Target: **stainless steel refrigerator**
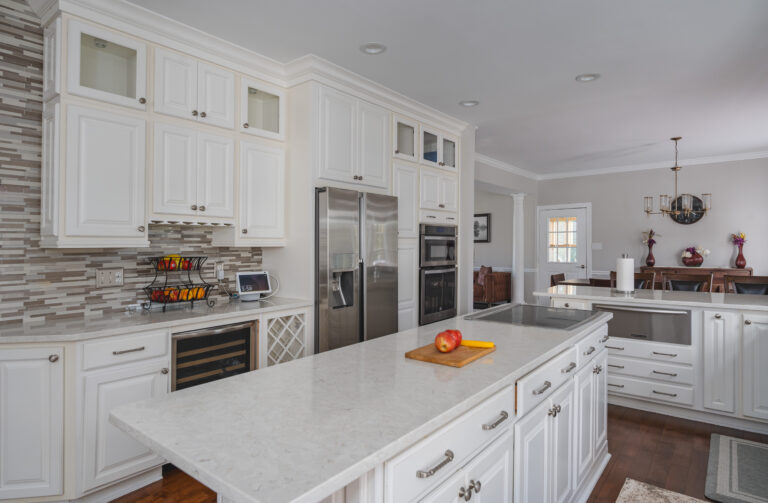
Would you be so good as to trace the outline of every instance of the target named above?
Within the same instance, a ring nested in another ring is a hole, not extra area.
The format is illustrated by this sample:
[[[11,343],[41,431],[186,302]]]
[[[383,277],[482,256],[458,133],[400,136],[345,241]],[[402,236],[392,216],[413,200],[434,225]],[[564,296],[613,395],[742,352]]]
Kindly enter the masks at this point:
[[[330,187],[316,189],[315,268],[315,352],[322,352],[397,332],[398,328],[397,297],[397,197]]]

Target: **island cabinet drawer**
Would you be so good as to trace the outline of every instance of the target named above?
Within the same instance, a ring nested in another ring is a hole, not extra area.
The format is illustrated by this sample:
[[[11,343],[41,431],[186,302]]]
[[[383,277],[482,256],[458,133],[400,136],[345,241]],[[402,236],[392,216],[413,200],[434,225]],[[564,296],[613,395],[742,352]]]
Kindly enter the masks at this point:
[[[87,370],[112,365],[168,355],[170,334],[166,331],[153,331],[104,339],[83,343],[82,350],[82,370]]]
[[[616,374],[650,379],[690,385],[694,384],[694,371],[693,367],[668,363],[611,356],[609,356],[607,365],[609,374]]]
[[[669,402],[682,405],[693,405],[693,388],[689,386],[652,382],[647,380],[636,378],[613,375],[609,373],[607,377],[607,390],[613,393],[619,393],[659,401]]]
[[[607,330],[607,325],[604,325],[599,328],[578,342],[576,346],[578,359],[578,367],[580,368],[587,363],[602,350],[609,339]]]
[[[574,346],[555,357],[517,381],[516,386],[516,414],[520,418],[545,399],[565,381],[573,376],[578,365],[577,348]]]
[[[610,337],[604,346],[609,350],[609,355],[641,358],[664,362],[683,364],[693,364],[693,351],[691,346],[685,345],[661,343],[635,340],[624,338]]]
[[[557,308],[564,308],[584,310],[590,310],[590,302],[585,300],[580,300],[560,298],[552,299],[551,306]]]
[[[511,386],[501,391],[410,448],[385,463],[385,485],[384,498],[386,503],[399,503],[413,501],[422,496],[442,482],[470,459],[475,452],[487,445],[505,431],[512,422],[514,403],[514,388]]]

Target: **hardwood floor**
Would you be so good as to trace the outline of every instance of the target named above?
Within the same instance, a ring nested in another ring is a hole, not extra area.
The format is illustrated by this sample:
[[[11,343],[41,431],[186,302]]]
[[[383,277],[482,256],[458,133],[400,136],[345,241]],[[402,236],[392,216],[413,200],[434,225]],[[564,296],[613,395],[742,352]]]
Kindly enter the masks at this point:
[[[705,499],[704,492],[710,437],[713,432],[760,442],[768,443],[768,436],[616,406],[609,405],[608,416],[608,433],[609,451],[613,456],[589,498],[590,503],[613,503],[627,477],[694,497]],[[162,480],[115,500],[114,503],[216,503],[215,493],[177,469],[165,469]]]

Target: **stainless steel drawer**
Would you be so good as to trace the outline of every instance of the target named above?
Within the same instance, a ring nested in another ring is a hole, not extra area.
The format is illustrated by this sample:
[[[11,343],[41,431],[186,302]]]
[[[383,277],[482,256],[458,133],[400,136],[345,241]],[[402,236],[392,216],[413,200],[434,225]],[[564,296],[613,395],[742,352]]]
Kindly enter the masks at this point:
[[[685,310],[666,309],[651,307],[641,307],[617,305],[593,304],[592,309],[599,311],[611,312],[614,316],[608,323],[608,332],[611,338],[622,338],[650,342],[656,342],[685,345],[691,345],[691,311]]]

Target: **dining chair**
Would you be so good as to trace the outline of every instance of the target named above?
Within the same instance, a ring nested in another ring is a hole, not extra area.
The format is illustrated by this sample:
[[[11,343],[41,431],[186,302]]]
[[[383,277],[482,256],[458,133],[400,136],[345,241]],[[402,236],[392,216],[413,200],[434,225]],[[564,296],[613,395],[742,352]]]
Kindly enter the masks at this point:
[[[760,295],[768,295],[768,276],[732,276],[726,275],[724,278],[725,293],[747,294]]]
[[[645,273],[641,272],[642,273],[635,273],[634,276],[635,289],[644,289],[655,290],[655,284],[656,272],[649,272]],[[615,289],[616,285],[616,271],[610,271],[610,287]]]
[[[679,291],[702,292],[711,293],[714,274],[704,275],[706,274],[670,274],[662,276],[662,290]]]
[[[565,274],[563,273],[559,273],[557,274],[553,274],[551,275],[550,286],[556,286],[559,282],[564,281],[565,281]]]

